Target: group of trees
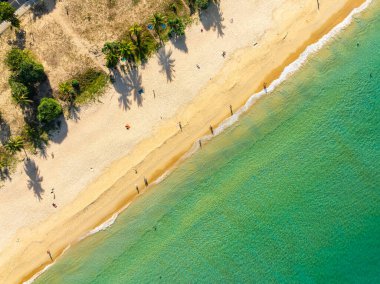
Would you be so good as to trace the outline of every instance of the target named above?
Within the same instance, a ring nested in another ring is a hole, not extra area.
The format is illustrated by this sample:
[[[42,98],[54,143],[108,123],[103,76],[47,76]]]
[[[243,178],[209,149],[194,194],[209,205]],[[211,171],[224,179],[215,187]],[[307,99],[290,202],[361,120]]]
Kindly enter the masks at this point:
[[[120,60],[130,63],[139,63],[145,61],[167,37],[175,37],[184,35],[186,25],[183,19],[177,16],[167,19],[167,17],[160,13],[156,13],[151,17],[151,22],[147,28],[140,26],[142,25],[135,24],[129,29],[126,37],[120,41],[106,42],[102,50],[106,57],[106,64],[108,68],[112,68],[116,67]],[[158,44],[153,34],[150,30],[154,31],[154,34],[160,39]]]
[[[47,78],[43,67],[33,56],[29,51],[23,50],[16,48],[12,48],[7,54],[5,58],[5,62],[11,72],[9,83],[11,90],[12,100],[23,109],[25,124],[20,134],[9,138],[9,139],[1,149],[0,164],[0,170],[9,165],[10,157],[23,149],[26,155],[25,147],[29,146],[34,149],[41,147],[48,142],[47,125],[62,114],[62,108],[58,101],[53,98],[49,98],[43,97],[41,100],[38,93],[38,89],[41,83],[45,82]]]
[[[20,22],[16,16],[15,14],[16,10],[16,9],[9,4],[10,3],[0,1],[0,23],[4,21],[9,21],[13,27],[18,27],[20,26]]]
[[[37,97],[37,89],[40,84],[44,82],[47,78],[42,65],[35,60],[30,52],[16,48],[12,48],[6,55],[5,62],[12,73],[9,80],[9,84],[11,88],[11,94],[13,99],[16,104],[20,105],[23,110],[27,109],[32,112],[34,107],[38,104],[36,117],[40,123],[48,123],[55,119],[62,113],[62,109],[59,103],[54,98],[42,98],[40,101]]]
[[[164,41],[170,38],[176,38],[185,35],[185,31],[186,25],[190,22],[187,17],[179,16],[177,6],[173,3],[170,7],[170,11],[165,15],[161,13],[155,13],[150,19],[149,24],[145,27],[135,23],[129,30],[126,37],[120,41],[106,42],[102,50],[106,58],[106,65],[108,68],[112,68],[116,67],[120,60],[130,63],[138,63],[142,62],[148,58],[150,54],[154,52]],[[199,11],[208,7],[211,2],[219,3],[219,0],[187,0],[189,5],[190,10]],[[156,43],[155,36],[159,38],[159,43]]]

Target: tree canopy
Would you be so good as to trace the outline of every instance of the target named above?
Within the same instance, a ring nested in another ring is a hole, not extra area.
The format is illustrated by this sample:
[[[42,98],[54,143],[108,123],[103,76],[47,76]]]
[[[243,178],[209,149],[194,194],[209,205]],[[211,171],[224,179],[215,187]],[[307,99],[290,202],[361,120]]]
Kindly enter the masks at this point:
[[[0,2],[0,23],[4,21],[9,21],[13,27],[18,27],[20,26],[20,22],[16,16],[15,14],[16,10],[15,8],[8,3],[6,2]]]
[[[40,122],[45,123],[50,123],[61,115],[63,111],[61,106],[58,102],[58,101],[52,98],[43,98],[40,103],[37,110],[37,117]]]
[[[12,80],[19,82],[27,86],[34,86],[35,84],[43,82],[47,78],[43,67],[40,63],[36,62],[29,52],[16,48],[12,48],[7,54],[5,60],[6,64],[13,73],[12,76]]]

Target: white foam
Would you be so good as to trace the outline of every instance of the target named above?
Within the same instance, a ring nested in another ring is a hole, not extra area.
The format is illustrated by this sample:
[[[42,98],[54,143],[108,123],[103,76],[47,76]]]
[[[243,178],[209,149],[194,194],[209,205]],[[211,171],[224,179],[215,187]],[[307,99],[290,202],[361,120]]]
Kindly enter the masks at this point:
[[[112,215],[112,217],[100,225],[90,231],[79,239],[79,241],[80,241],[100,231],[104,231],[105,230],[112,225],[113,225],[120,213],[126,209],[130,204],[132,202],[130,202],[122,208],[117,212]]]
[[[255,102],[256,100],[265,95],[272,92],[281,84],[302,67],[307,61],[309,57],[317,52],[332,39],[349,25],[352,21],[355,15],[359,14],[366,9],[374,0],[368,0],[357,8],[353,9],[347,17],[319,40],[315,43],[308,46],[300,55],[296,60],[284,68],[284,69],[280,76],[269,85],[266,89],[252,95],[242,107],[233,115],[223,121],[214,131],[214,135],[209,134],[200,138],[200,141],[208,141],[220,134],[226,129],[238,121],[241,115],[249,110]],[[196,141],[188,152],[184,156],[180,158],[177,164],[191,156],[200,148],[199,141]],[[172,172],[175,167],[175,165],[158,178],[153,184],[157,184],[161,182]]]

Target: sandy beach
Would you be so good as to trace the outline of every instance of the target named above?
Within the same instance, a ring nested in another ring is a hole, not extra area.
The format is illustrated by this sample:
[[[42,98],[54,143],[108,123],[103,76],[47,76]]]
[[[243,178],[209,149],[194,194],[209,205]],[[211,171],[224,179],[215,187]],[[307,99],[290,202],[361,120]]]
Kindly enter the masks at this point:
[[[280,75],[285,66],[295,60],[306,47],[320,38],[341,21],[355,8],[361,5],[365,0],[342,0],[334,1],[320,0],[320,10],[315,0],[270,0],[240,1],[221,0],[220,10],[215,5],[201,16],[199,23],[195,23],[187,30],[185,42],[169,43],[143,67],[131,74],[121,76],[100,100],[101,102],[83,109],[78,120],[68,120],[59,134],[51,142],[45,157],[33,157],[29,162],[21,163],[12,178],[0,191],[0,227],[2,231],[0,238],[0,283],[18,283],[28,279],[51,262],[47,250],[56,258],[68,246],[76,242],[89,231],[102,223],[138,196],[135,186],[144,189],[144,177],[151,183],[172,167],[191,147],[198,139],[209,132],[209,125],[215,127],[230,114],[230,104],[234,110],[242,106],[252,94],[260,90]],[[137,95],[126,97],[126,85],[136,89],[144,87],[143,101]],[[49,16],[62,12],[59,6]],[[130,131],[123,128],[126,123],[131,125]],[[178,126],[179,121],[183,128],[182,133]],[[58,208],[52,207],[52,202],[57,204]],[[54,187],[55,199],[51,191]],[[224,50],[227,56],[222,56]]]

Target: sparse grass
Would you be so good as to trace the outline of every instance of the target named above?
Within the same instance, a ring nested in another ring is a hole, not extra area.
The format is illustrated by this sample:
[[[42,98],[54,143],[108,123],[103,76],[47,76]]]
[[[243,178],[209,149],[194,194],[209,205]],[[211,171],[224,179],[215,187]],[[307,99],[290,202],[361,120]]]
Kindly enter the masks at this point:
[[[17,156],[13,154],[6,150],[4,146],[0,146],[0,180],[3,180],[7,178],[14,169],[17,161]]]
[[[87,69],[84,73],[78,74],[72,78],[79,82],[79,92],[75,99],[75,103],[81,105],[93,101],[101,95],[102,95],[107,85],[109,78],[105,73],[98,70],[92,69]]]

